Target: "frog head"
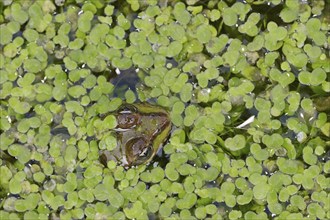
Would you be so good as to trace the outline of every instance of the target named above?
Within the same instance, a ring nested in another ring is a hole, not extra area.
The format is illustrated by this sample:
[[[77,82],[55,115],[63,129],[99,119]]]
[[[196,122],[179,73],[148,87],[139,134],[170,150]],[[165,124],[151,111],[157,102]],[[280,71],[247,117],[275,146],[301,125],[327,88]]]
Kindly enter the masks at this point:
[[[114,129],[117,135],[117,148],[113,151],[104,153],[108,160],[113,159],[120,163],[125,167],[129,167],[147,163],[151,161],[163,144],[167,139],[171,129],[171,124],[169,115],[167,111],[160,107],[152,105],[146,103],[130,104],[125,103],[119,108],[115,114],[114,114],[117,120],[117,127]]]

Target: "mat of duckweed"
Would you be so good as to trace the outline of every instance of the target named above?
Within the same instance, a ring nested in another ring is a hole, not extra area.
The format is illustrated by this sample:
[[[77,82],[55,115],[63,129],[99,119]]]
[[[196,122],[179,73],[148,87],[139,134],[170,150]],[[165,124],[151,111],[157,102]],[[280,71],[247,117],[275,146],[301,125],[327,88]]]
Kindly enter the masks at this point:
[[[329,80],[330,64],[329,54],[330,4],[329,0],[212,0],[208,1],[148,0],[95,0],[91,1],[79,0],[2,0],[0,4],[0,84],[1,118],[0,219],[265,219],[330,219],[330,174],[330,120],[330,84]],[[171,134],[163,149],[151,163],[125,169],[111,160],[104,166],[99,159],[99,151],[106,149],[111,150],[116,146],[115,117],[102,121],[98,115],[113,112],[123,103],[149,102],[163,107],[169,111],[173,125]],[[132,74],[135,81],[124,79],[114,83],[118,73],[122,76]]]

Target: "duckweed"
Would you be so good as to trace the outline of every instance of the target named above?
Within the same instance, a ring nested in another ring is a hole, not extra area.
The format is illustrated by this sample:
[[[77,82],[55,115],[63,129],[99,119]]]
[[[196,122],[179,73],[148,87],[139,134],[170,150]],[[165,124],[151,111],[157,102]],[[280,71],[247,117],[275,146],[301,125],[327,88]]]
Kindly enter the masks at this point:
[[[329,60],[329,2],[324,0],[312,1],[287,0],[253,1],[214,0],[208,2],[196,0],[180,1],[133,1],[75,1],[5,1],[1,2],[0,29],[0,85],[1,110],[0,115],[0,174],[0,219],[42,219],[51,218],[72,219],[154,219],[158,218],[179,219],[329,219],[329,175],[330,171],[329,152],[330,141],[329,100],[330,83],[328,75],[330,71]],[[149,102],[168,109],[173,126],[170,137],[152,162],[135,167],[124,168],[112,160],[102,163],[100,151],[116,152],[117,142],[115,111],[124,103]]]

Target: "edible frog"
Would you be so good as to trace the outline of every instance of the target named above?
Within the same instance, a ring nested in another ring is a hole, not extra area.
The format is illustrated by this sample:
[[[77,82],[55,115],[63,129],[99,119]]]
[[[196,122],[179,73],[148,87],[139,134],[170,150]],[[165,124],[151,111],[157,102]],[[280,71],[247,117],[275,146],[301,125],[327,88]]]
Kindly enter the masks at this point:
[[[167,111],[160,107],[146,103],[130,104],[124,103],[114,114],[117,120],[117,125],[115,129],[117,136],[117,148],[110,152],[106,150],[101,152],[100,161],[105,165],[110,159],[120,163],[125,167],[129,167],[147,163],[151,161],[163,144],[167,139],[171,129],[171,124],[169,115]]]

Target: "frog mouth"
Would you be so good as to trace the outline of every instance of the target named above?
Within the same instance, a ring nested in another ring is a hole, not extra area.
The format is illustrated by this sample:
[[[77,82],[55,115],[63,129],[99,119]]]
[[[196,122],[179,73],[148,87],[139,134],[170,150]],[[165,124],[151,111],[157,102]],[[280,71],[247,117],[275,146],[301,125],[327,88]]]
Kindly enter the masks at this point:
[[[121,161],[121,162],[123,166],[128,168],[129,167],[129,163],[128,163],[126,155],[123,155]]]
[[[112,130],[119,132],[123,132],[131,130],[131,128],[115,128]],[[134,125],[134,127],[135,127],[135,126]]]

